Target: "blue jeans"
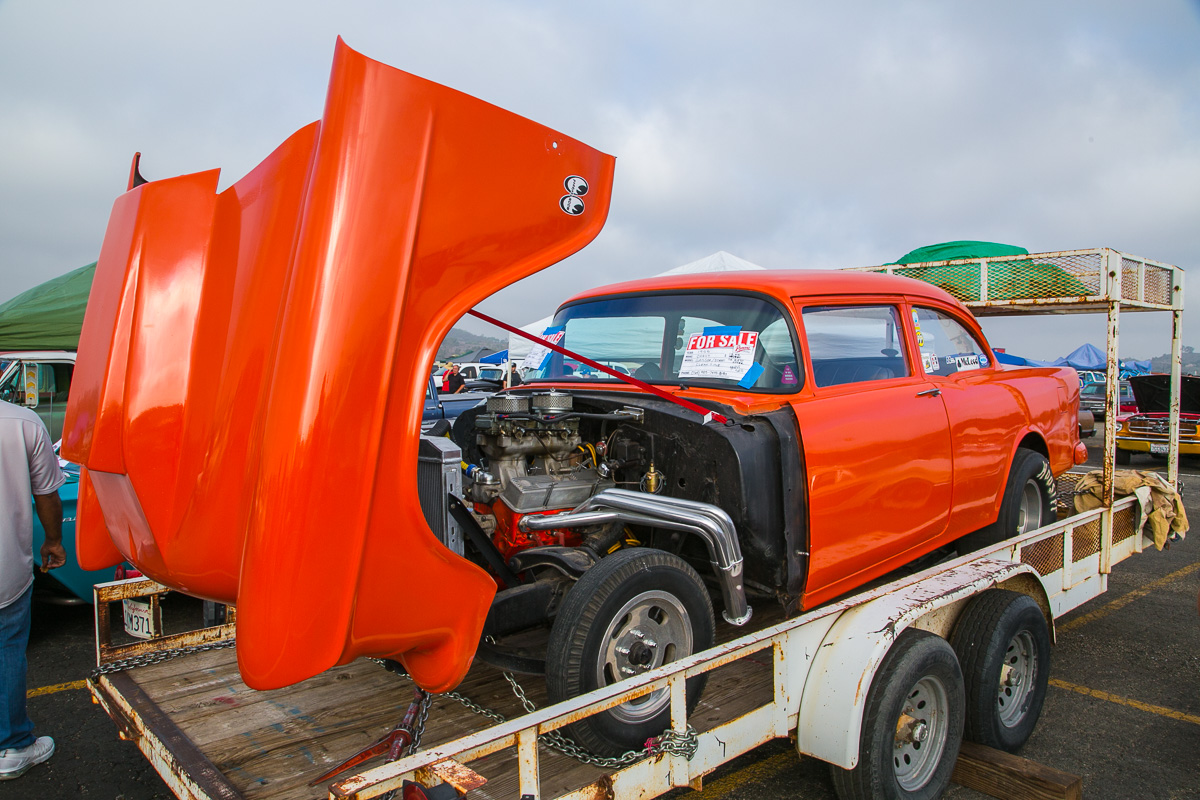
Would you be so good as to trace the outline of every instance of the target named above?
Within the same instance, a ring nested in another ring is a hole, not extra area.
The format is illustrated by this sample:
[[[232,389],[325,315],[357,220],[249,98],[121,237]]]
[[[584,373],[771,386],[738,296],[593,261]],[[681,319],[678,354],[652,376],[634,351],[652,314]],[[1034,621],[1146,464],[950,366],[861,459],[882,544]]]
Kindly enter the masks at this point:
[[[27,665],[26,650],[31,626],[32,585],[16,601],[0,609],[0,696],[4,704],[0,711],[0,750],[26,747],[34,742],[33,724],[27,714],[26,697],[26,681]]]

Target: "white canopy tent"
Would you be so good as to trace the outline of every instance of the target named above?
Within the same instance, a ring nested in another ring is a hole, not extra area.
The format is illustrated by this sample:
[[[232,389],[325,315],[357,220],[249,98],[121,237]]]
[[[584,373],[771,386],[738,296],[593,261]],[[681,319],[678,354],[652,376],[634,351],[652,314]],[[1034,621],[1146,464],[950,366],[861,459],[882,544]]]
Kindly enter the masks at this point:
[[[658,275],[670,275],[748,270],[761,270],[765,268],[723,251],[719,251],[700,259],[657,274]],[[532,343],[528,340],[515,334],[509,334],[509,359],[519,363],[531,349]],[[553,314],[521,327],[521,329],[536,336],[540,336],[553,320]]]

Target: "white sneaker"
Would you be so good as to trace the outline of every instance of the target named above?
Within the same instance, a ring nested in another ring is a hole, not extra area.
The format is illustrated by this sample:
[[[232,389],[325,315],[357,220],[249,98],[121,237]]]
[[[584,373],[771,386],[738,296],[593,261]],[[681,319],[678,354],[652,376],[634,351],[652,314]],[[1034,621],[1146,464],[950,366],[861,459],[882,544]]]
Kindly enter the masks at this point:
[[[48,736],[40,736],[33,743],[23,748],[11,748],[0,751],[0,780],[7,780],[14,779],[22,775],[33,766],[46,761],[53,755],[55,748],[54,740]]]

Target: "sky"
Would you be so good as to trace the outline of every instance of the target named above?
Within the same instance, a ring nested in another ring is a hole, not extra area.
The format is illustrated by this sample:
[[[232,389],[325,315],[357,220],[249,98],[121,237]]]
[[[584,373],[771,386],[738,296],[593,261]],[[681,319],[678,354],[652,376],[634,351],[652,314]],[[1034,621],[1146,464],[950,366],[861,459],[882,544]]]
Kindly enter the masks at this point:
[[[841,268],[886,263],[919,246],[964,238],[1016,244],[1034,252],[1107,247],[1190,269],[1200,264],[1200,0],[955,2],[638,2],[560,3],[448,0],[439,2],[287,0],[191,3],[0,0],[0,301],[97,258],[113,199],[124,191],[132,152],[142,151],[142,173],[152,179],[221,167],[223,189],[249,171],[290,134],[321,115],[335,38],[377,60],[487,100],[618,157],[609,223],[588,248],[484,301],[481,310],[519,326],[546,315],[564,298],[592,286],[654,274],[722,250],[771,269]],[[984,321],[991,344],[1035,359],[1053,359],[1088,341],[1104,346],[1105,318],[1073,315]],[[1170,314],[1122,314],[1121,357],[1148,358],[1169,350]],[[1200,308],[1199,269],[1186,285],[1185,308]],[[1200,333],[1184,314],[1183,343],[1200,347]],[[498,333],[471,319],[463,328]]]

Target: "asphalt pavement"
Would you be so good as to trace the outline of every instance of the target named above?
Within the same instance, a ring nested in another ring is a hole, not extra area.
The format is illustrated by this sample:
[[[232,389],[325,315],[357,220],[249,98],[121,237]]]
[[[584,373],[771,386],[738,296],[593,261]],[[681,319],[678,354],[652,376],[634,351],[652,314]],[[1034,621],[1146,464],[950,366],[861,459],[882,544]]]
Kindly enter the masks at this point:
[[[1200,585],[1200,530],[1191,538],[1161,553],[1151,549],[1116,566],[1106,593],[1058,621],[1058,640],[1052,652],[1051,684],[1040,723],[1021,755],[1083,778],[1083,795],[1090,800],[1200,799],[1200,619],[1196,608]],[[134,745],[118,739],[115,725],[91,699],[82,682],[94,665],[94,629],[91,605],[65,606],[36,602],[29,653],[30,712],[40,733],[56,738],[56,756],[16,781],[0,782],[0,800],[35,798],[42,800],[168,800],[173,796]],[[778,740],[755,750],[708,777],[697,800],[834,799],[827,764],[799,757],[787,740]],[[1191,520],[1200,520],[1200,463],[1185,460],[1183,497]],[[175,596],[167,600],[164,617],[199,623],[199,602]],[[954,785],[945,796],[954,800],[972,800],[985,796]],[[1165,469],[1165,464],[1141,457],[1131,467]]]

